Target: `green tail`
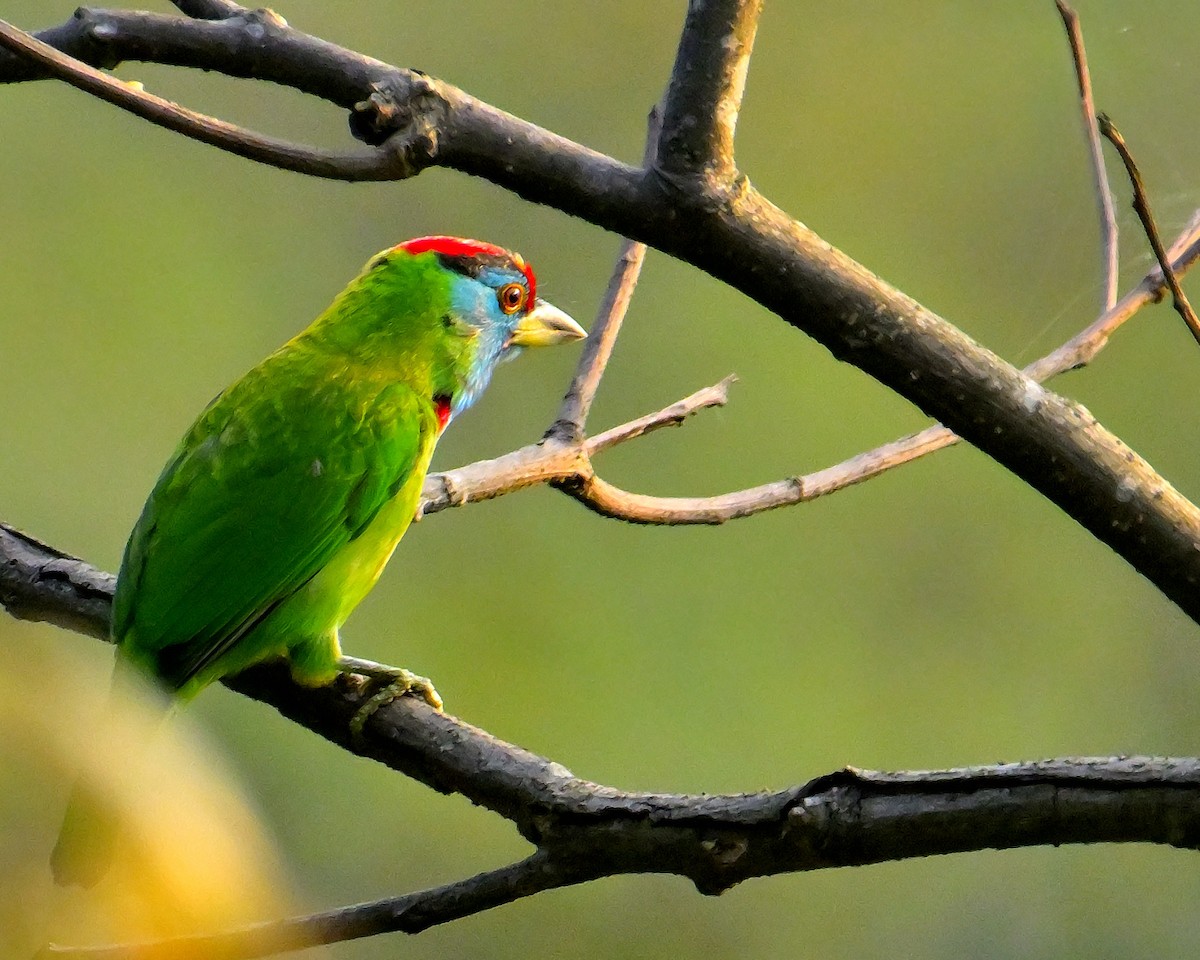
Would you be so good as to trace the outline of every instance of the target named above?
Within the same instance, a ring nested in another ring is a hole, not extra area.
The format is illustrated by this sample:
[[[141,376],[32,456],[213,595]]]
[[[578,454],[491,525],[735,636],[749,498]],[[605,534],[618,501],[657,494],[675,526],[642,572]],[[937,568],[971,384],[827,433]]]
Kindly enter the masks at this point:
[[[51,868],[55,882],[62,886],[77,885],[83,887],[93,887],[108,871],[112,862],[120,829],[121,815],[108,800],[81,779],[72,790],[58,839],[51,857]]]
[[[55,882],[62,886],[92,887],[107,873],[112,863],[120,834],[122,814],[118,791],[104,789],[103,784],[96,784],[81,776],[72,789],[57,842],[51,856],[51,869]],[[114,672],[107,727],[102,733],[110,738],[115,735],[117,725],[112,720],[118,710],[133,700],[152,709],[161,708],[161,717],[165,720],[174,702],[165,694],[158,703],[146,698],[147,685],[138,668],[127,661],[118,651]],[[135,759],[143,753],[141,743],[125,744],[127,753]],[[148,736],[153,727],[148,725],[144,730]]]

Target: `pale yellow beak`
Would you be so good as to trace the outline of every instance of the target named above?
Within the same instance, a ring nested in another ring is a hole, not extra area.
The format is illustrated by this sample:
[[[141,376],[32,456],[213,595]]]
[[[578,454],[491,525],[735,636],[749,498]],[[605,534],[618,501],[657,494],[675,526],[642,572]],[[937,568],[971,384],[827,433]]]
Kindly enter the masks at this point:
[[[587,337],[586,332],[577,322],[564,312],[543,300],[538,299],[531,310],[519,321],[509,340],[510,345],[524,347],[540,347],[578,340]]]

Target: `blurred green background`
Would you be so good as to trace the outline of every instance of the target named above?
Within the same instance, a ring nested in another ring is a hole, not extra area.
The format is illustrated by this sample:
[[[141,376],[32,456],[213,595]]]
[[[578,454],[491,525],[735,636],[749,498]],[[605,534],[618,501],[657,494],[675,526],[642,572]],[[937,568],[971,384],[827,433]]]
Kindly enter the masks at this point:
[[[1200,632],[1145,581],[1048,503],[974,450],[962,447],[809,505],[709,529],[642,529],[604,520],[543,489],[440,515],[412,529],[379,586],[344,630],[349,651],[430,674],[455,714],[599,781],[630,789],[735,791],[791,785],[842,766],[920,768],[1076,754],[1200,753]],[[113,571],[138,508],[177,437],[214,393],[308,322],[374,250],[425,232],[480,236],[521,251],[536,265],[545,295],[589,324],[619,242],[603,231],[453,172],[433,170],[408,183],[345,186],[267,169],[169,134],[56,83],[0,88],[0,286],[0,518]],[[1052,0],[877,0],[846,4],[768,2],[739,129],[739,165],[768,196],[860,261],[1015,362],[1031,361],[1091,321],[1100,296],[1095,216],[1067,47]],[[1200,933],[1200,878],[1193,855],[1153,847],[1101,847],[993,852],[749,882],[712,901],[676,878],[621,878],[542,896],[402,941],[398,936],[331,948],[335,957],[1051,958],[1191,955]],[[641,414],[736,371],[731,406],[603,456],[606,478],[645,493],[707,495],[819,468],[926,424],[918,412],[743,297],[653,251],[591,422],[598,429]],[[278,9],[294,26],[394,63],[424,69],[525,118],[629,161],[640,156],[645,114],[667,80],[685,4],[289,0]],[[504,820],[341,752],[260,706],[216,688],[182,718],[222,754],[278,848],[297,910],[315,910],[439,884],[521,857],[527,848]],[[1114,116],[1141,162],[1165,233],[1179,230],[1200,203],[1196,59],[1200,7],[1161,0],[1079,0],[1099,106]],[[1139,315],[1090,369],[1057,381],[1188,494],[1200,489],[1200,353],[1165,305]],[[565,349],[502,369],[487,399],[448,434],[434,461],[442,468],[501,453],[541,435],[576,357]],[[196,108],[282,135],[333,146],[347,141],[342,113],[283,89],[132,63],[117,73]],[[0,617],[0,670],[34,678],[50,716],[63,673],[106,689],[111,653],[93,640]],[[11,795],[0,831],[40,858],[50,848],[64,799],[29,777]],[[32,29],[66,19],[73,5],[7,0],[2,17]],[[1120,181],[1126,286],[1150,262]]]

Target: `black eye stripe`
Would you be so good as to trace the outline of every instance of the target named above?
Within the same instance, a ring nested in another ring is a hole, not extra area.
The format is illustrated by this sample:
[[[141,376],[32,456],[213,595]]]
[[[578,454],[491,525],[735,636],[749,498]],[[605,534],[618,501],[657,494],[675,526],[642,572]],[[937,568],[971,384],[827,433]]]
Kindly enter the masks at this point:
[[[436,256],[443,267],[473,279],[477,279],[485,268],[499,268],[520,276],[524,273],[510,257],[485,254],[455,256],[439,253]]]

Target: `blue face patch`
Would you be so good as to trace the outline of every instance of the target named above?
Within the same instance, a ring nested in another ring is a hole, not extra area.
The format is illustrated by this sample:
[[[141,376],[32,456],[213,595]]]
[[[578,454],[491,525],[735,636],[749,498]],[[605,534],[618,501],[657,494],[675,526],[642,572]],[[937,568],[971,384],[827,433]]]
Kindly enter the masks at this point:
[[[520,318],[521,313],[505,314],[498,303],[497,291],[507,284],[518,283],[527,288],[527,281],[523,274],[497,267],[485,267],[473,278],[460,275],[455,276],[451,288],[451,309],[458,319],[476,328],[478,335],[476,350],[464,384],[454,395],[450,419],[472,405],[489,383],[494,369],[499,363],[516,356],[520,349],[507,344]]]

